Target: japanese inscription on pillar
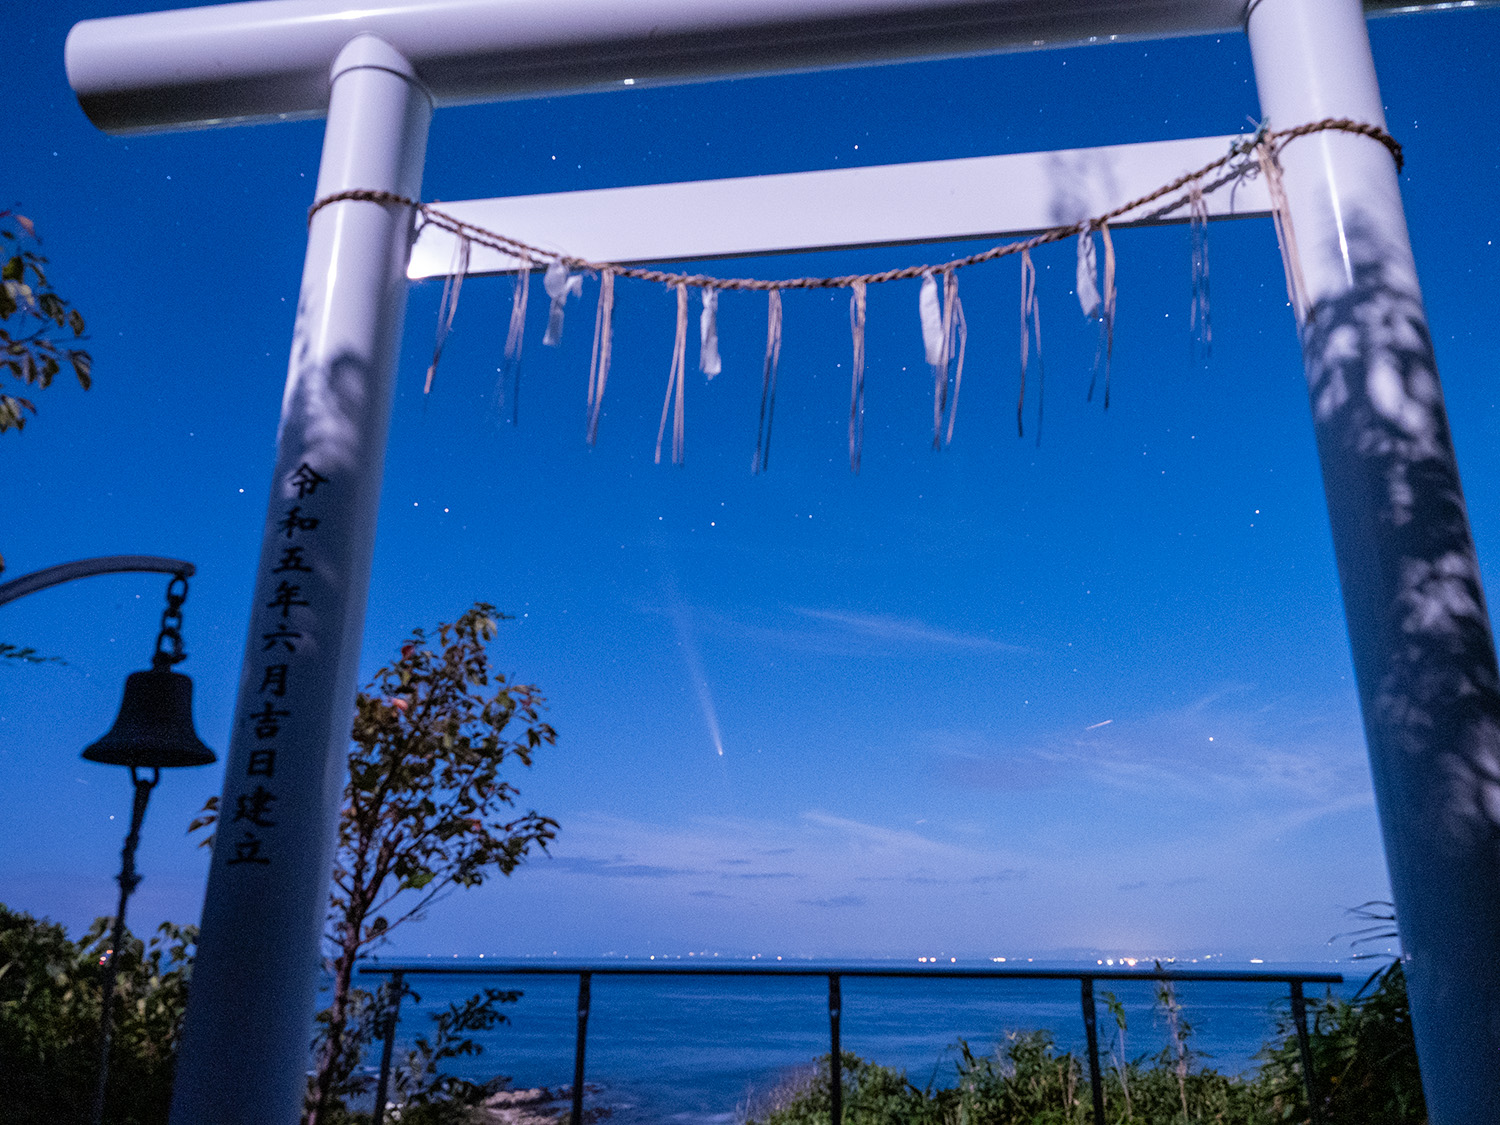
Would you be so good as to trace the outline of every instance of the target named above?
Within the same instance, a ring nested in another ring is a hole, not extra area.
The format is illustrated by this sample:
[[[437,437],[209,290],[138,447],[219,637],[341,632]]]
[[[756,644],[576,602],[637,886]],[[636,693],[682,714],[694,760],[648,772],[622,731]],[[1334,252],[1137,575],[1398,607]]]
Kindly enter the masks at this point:
[[[282,752],[278,742],[284,724],[293,719],[293,707],[288,698],[297,679],[299,647],[305,636],[301,627],[309,618],[298,615],[315,613],[308,576],[314,571],[306,557],[321,522],[316,512],[328,495],[317,490],[329,480],[304,461],[286,479],[286,493],[296,495],[275,527],[286,542],[279,547],[281,557],[272,571],[275,587],[257,594],[255,621],[260,622],[259,660],[251,667],[251,682],[259,684],[240,722],[252,732],[255,743],[246,760],[244,785],[231,786],[240,790],[220,813],[233,850],[226,865],[272,865],[277,824],[277,756]]]

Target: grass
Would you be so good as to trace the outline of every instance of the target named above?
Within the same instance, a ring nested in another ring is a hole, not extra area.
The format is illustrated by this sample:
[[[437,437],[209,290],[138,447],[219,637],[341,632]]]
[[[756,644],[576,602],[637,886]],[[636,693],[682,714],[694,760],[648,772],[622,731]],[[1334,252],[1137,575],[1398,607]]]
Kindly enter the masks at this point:
[[[1009,1032],[993,1055],[977,1056],[960,1040],[953,1085],[916,1087],[903,1072],[846,1053],[842,1055],[844,1125],[1096,1125],[1085,1064],[1070,1052],[1058,1050],[1048,1031]],[[1283,1016],[1276,1038],[1261,1049],[1259,1070],[1248,1076],[1228,1076],[1198,1064],[1187,1042],[1192,1030],[1174,993],[1168,987],[1158,992],[1158,1003],[1167,1019],[1170,1043],[1159,1055],[1126,1059],[1123,1010],[1105,996],[1119,1028],[1103,1072],[1106,1125],[1294,1125],[1311,1121],[1296,1035],[1289,1016]],[[1400,963],[1375,976],[1354,1000],[1324,999],[1309,1002],[1315,1095],[1323,1125],[1427,1125]],[[829,1080],[831,1056],[824,1056],[746,1110],[745,1125],[830,1125]]]

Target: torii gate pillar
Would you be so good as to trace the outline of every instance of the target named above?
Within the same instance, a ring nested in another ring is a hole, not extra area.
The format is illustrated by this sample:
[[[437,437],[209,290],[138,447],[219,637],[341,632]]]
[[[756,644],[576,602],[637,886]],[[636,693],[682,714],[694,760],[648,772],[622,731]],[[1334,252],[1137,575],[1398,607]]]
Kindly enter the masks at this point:
[[[301,1115],[334,841],[343,790],[372,551],[407,290],[405,270],[415,225],[410,207],[350,200],[322,207],[311,220],[273,479],[210,872],[170,1115],[172,1125],[241,1125],[297,1122]],[[331,95],[316,198],[361,187],[419,198],[432,101],[405,58],[380,38],[366,34],[352,38],[333,63]]]
[[[1393,162],[1383,146],[1366,137],[1331,131],[1291,141],[1281,158],[1309,307],[1302,331],[1304,360],[1379,814],[1401,935],[1427,1107],[1433,1125],[1493,1125],[1500,1120],[1500,676]],[[1385,125],[1363,12],[1359,0],[1256,0],[1249,5],[1248,30],[1262,111],[1276,129],[1336,116]]]

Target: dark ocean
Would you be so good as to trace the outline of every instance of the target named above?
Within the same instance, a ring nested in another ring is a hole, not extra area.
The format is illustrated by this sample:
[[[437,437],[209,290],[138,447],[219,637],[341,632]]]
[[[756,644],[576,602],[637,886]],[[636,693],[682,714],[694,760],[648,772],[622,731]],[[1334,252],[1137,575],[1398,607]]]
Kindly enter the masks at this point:
[[[587,1040],[588,1104],[606,1106],[617,1125],[730,1123],[743,1116],[745,1109],[829,1049],[827,978],[594,977]],[[1084,1055],[1084,1033],[1077,981],[842,979],[842,1049],[903,1070],[917,1087],[954,1085],[960,1039],[977,1055],[996,1052],[1011,1031],[1041,1029],[1051,1032],[1060,1048]],[[464,975],[408,977],[422,1001],[403,1003],[397,1046],[430,1031],[430,1014],[487,986],[522,990],[523,998],[505,1007],[511,1021],[478,1038],[484,1053],[450,1063],[450,1072],[477,1081],[508,1075],[514,1088],[568,1085],[572,1081],[577,977]],[[1255,1070],[1259,1052],[1289,1012],[1287,985],[1271,983],[1179,982],[1175,987],[1200,1065],[1236,1075]],[[1166,1025],[1149,981],[1098,982],[1097,992],[1114,991],[1127,1013],[1125,1057],[1154,1056],[1168,1046]],[[1222,965],[1225,969],[1341,972],[1348,978],[1336,991],[1349,995],[1365,980],[1369,965]],[[1118,1029],[1100,994],[1097,1006],[1101,1056],[1118,1046]],[[1307,985],[1308,998],[1325,995],[1328,985]],[[1080,970],[1097,966],[1058,962],[1046,966]]]

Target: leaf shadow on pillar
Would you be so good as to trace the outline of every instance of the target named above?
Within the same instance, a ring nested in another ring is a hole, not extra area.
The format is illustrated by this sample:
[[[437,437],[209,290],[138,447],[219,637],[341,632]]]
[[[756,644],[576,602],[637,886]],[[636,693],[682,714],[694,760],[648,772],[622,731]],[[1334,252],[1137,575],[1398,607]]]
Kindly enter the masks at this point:
[[[1409,256],[1392,247],[1358,212],[1346,216],[1347,247],[1329,246],[1322,252],[1335,262],[1344,254],[1354,283],[1341,293],[1315,302],[1303,332],[1304,354],[1340,576],[1393,882],[1401,882],[1404,851],[1471,862],[1475,850],[1488,851],[1492,869],[1500,869],[1500,677],[1426,319]],[[1419,918],[1402,905],[1402,933],[1409,954],[1421,943]],[[1447,912],[1477,908],[1500,923],[1500,905],[1451,901]],[[1397,901],[1428,900],[1434,888],[1397,886]],[[1442,922],[1426,939],[1452,940]],[[1422,919],[1442,916],[1424,909]]]

